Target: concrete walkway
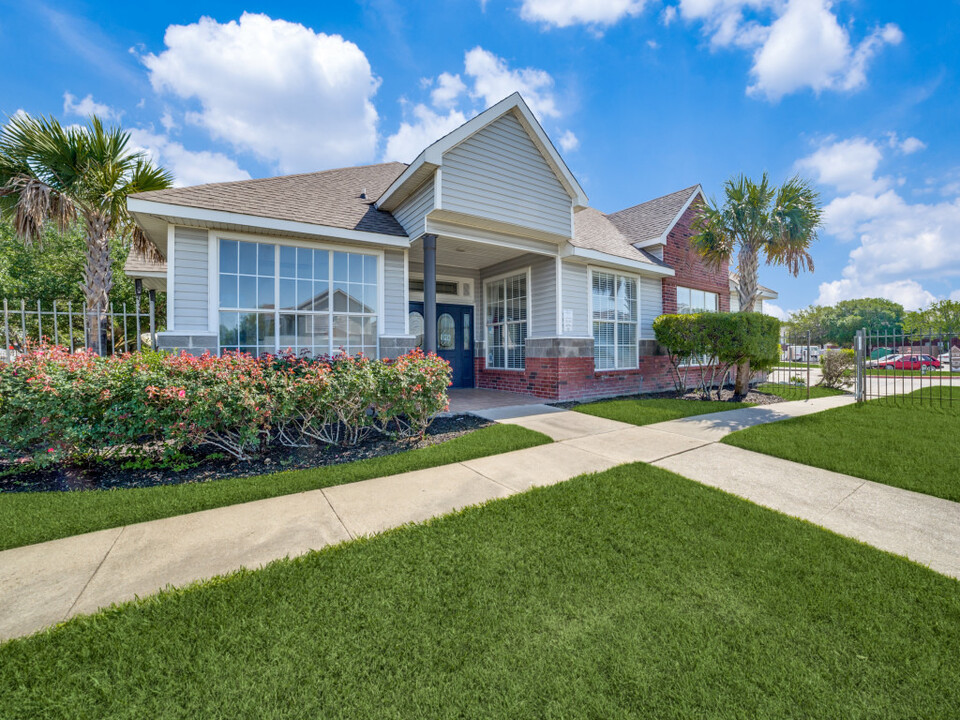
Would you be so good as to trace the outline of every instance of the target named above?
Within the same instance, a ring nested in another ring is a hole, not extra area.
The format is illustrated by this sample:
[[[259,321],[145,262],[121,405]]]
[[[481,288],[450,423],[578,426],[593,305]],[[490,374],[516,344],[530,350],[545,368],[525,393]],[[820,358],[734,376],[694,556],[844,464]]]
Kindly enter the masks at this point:
[[[0,640],[25,635],[68,618],[140,596],[287,557],[517,493],[630,462],[650,462],[697,480],[922,562],[943,573],[960,577],[960,505],[716,444],[725,434],[745,427],[812,413],[853,402],[849,397],[836,397],[730,411],[640,427],[543,405],[499,408],[479,413],[497,421],[514,423],[548,434],[556,443],[439,467],[131,525],[0,552]]]

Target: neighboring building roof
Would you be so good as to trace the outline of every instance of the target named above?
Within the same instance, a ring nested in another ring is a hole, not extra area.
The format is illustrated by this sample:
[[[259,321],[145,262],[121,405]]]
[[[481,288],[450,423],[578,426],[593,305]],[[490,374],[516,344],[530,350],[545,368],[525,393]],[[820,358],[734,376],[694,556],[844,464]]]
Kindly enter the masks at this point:
[[[771,289],[758,284],[758,289],[760,292],[763,299],[778,299],[778,293]],[[729,279],[732,290],[735,286],[739,286],[739,274],[735,271],[729,271]]]
[[[401,225],[390,213],[378,210],[373,203],[407,167],[403,162],[387,163],[268,178],[210,184],[133,194],[132,199],[219,211],[405,237],[406,233]],[[360,196],[366,189],[366,199]]]
[[[149,259],[143,254],[131,248],[124,265],[124,273],[130,277],[141,277],[145,274],[166,274],[167,264],[164,260],[153,260]]]
[[[634,247],[612,222],[608,216],[593,208],[588,207],[574,213],[574,236],[571,243],[577,247],[604,253],[626,259],[667,267],[664,263],[649,253]]]
[[[655,240],[665,242],[666,235],[692,200],[697,192],[702,192],[698,184],[610,214],[609,219],[633,244],[646,243]]]

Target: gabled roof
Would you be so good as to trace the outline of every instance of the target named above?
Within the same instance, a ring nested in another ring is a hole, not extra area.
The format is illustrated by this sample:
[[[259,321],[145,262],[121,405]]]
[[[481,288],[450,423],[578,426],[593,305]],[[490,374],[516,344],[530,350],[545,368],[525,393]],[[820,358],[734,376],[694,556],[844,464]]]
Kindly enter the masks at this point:
[[[702,190],[699,184],[607,215],[610,220],[631,243],[639,247],[656,244],[665,244],[667,235],[693,201],[698,195],[703,196]]]
[[[434,172],[442,163],[443,154],[507,113],[514,112],[525,129],[572,199],[575,208],[586,207],[588,203],[587,196],[534,115],[519,93],[515,92],[473,118],[427,147],[390,185],[377,200],[377,207],[390,211],[394,210]]]
[[[268,178],[210,184],[140,193],[130,196],[131,200],[137,200],[297,222],[329,227],[406,237],[403,227],[390,213],[378,210],[373,201],[408,167],[401,162],[387,163]],[[367,198],[360,197],[365,189]]]
[[[574,236],[571,244],[576,247],[594,251],[621,258],[663,267],[669,267],[650,253],[634,247],[626,237],[617,229],[608,216],[593,208],[588,207],[574,213]]]
[[[771,289],[758,284],[758,289],[762,298],[765,299],[778,299],[778,293]],[[729,271],[729,280],[732,290],[739,285],[739,274],[735,271]]]

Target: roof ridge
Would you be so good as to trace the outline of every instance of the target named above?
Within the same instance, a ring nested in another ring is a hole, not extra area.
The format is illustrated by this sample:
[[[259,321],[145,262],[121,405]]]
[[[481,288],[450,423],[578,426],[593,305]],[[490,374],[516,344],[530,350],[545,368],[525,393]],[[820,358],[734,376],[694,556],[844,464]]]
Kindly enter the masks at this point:
[[[609,213],[608,216],[612,216],[629,211],[671,196],[687,192],[691,192],[700,186],[700,183],[655,197],[628,207]]]

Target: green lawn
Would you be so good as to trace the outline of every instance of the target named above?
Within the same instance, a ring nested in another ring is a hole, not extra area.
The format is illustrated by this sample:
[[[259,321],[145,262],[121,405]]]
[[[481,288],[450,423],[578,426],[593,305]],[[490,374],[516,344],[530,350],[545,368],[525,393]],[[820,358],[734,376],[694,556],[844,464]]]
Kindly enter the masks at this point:
[[[954,717],[960,704],[960,584],[925,568],[647,465],[637,464],[539,489],[439,520],[351,543],[76,620],[41,635],[0,646],[0,716],[12,718],[529,718],[825,718]]]
[[[953,405],[946,401],[950,397],[945,391],[943,405],[937,388],[915,391],[913,401],[876,400],[739,431],[728,435],[723,442],[743,448],[955,501],[960,501],[960,454],[957,440],[960,435],[960,386],[954,390]]]
[[[807,400],[807,388],[790,384],[783,384],[770,382],[758,385],[756,389],[761,392],[776,395],[790,401],[795,400]],[[814,385],[810,387],[810,399],[820,398],[844,394],[844,391]]]
[[[697,415],[736,409],[753,406],[749,403],[671,399],[642,399],[631,398],[627,399],[600,401],[573,407],[575,411],[635,425],[644,425]]]
[[[896,377],[913,376],[931,377],[936,379],[945,377],[949,383],[950,378],[960,378],[960,374],[951,372],[947,370],[902,370],[892,369],[866,368],[866,374],[875,377],[887,377],[892,378]]]
[[[381,457],[319,468],[205,482],[144,488],[89,491],[0,494],[0,550],[102,529],[266,498],[442,465],[534,446],[551,442],[548,436],[518,426],[505,424],[488,426],[440,444]]]

